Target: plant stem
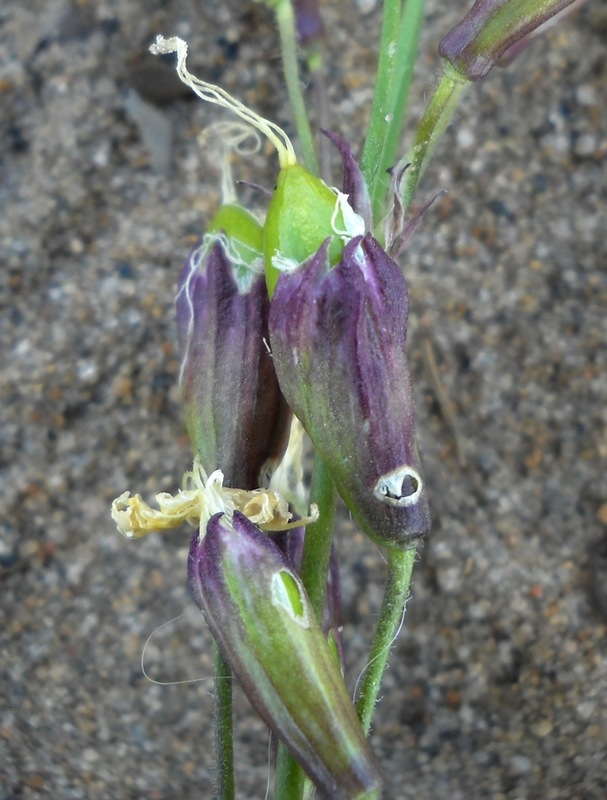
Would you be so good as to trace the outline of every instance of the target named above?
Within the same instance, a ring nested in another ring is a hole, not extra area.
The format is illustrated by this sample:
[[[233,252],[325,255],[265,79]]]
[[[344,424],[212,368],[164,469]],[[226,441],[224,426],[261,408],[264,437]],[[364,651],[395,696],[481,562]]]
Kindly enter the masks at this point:
[[[390,113],[389,102],[392,86],[401,14],[401,0],[384,0],[384,5],[377,72],[373,103],[365,141],[361,158],[361,169],[366,180],[371,196],[378,176],[382,151],[387,129],[390,122]]]
[[[436,145],[447,128],[460,101],[463,93],[469,82],[445,61],[443,75],[439,84],[430,100],[417,130],[413,146],[407,156],[407,160],[411,162],[405,177],[403,192],[403,204],[406,212],[421,177],[434,152]]]
[[[393,80],[389,98],[387,115],[389,119],[385,135],[376,178],[371,197],[374,219],[379,219],[382,213],[385,195],[389,182],[387,171],[395,162],[397,150],[405,123],[410,88],[416,60],[424,10],[424,0],[404,0],[396,51]]]
[[[334,485],[321,458],[316,453],[313,468],[310,498],[310,502],[317,504],[319,511],[319,520],[307,526],[306,530],[300,575],[317,618],[322,622],[328,568],[332,542],[336,496]]]
[[[215,794],[216,800],[234,800],[235,792],[233,765],[232,695],[232,676],[230,668],[220,652],[216,644],[214,643],[215,692],[214,707],[216,763],[215,776]]]
[[[290,753],[283,742],[279,743],[276,767],[273,797],[277,800],[301,800],[303,793],[306,778],[305,774],[300,766]]]
[[[408,596],[411,577],[417,550],[413,547],[407,550],[389,550],[388,555],[388,573],[385,592],[377,628],[374,637],[367,669],[365,673],[356,704],[357,710],[365,735],[369,733],[371,721],[391,647],[402,620],[405,606]]]
[[[307,526],[306,530],[300,575],[317,618],[322,621],[328,568],[332,541],[336,494],[333,483],[320,457],[316,453],[313,468],[310,501],[318,506],[319,518],[316,522]],[[280,742],[276,767],[274,797],[281,800],[302,800],[306,778],[302,769],[284,745]]]
[[[308,68],[313,85],[315,98],[316,116],[319,128],[328,130],[330,126],[330,117],[325,82],[324,59],[321,48],[317,45],[307,58]],[[331,162],[330,141],[322,134],[318,140],[318,147],[320,176],[329,186],[333,185],[331,170]]]
[[[312,134],[301,89],[297,53],[297,47],[295,31],[295,19],[291,0],[281,0],[278,4],[275,11],[280,36],[283,65],[283,70],[289,98],[306,168],[316,176],[319,171],[317,157]]]

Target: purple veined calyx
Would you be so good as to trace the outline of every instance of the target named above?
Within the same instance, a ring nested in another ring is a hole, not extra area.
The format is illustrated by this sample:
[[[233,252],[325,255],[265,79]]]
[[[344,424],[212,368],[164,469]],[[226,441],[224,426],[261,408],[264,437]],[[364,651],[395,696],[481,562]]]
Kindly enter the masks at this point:
[[[404,465],[380,477],[374,488],[374,496],[381,501],[397,507],[406,507],[414,505],[419,501],[423,490],[423,481],[419,473],[409,465]]]

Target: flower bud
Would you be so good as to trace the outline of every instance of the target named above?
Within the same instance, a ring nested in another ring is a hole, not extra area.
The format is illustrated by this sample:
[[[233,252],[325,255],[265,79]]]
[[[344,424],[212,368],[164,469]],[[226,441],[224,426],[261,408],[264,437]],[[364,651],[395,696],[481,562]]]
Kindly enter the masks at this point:
[[[554,15],[544,23],[519,40],[505,51],[504,55],[497,61],[497,66],[502,67],[507,67],[531,44],[548,30],[561,22],[566,17],[575,12],[587,0],[572,0],[572,2]]]
[[[236,511],[231,515],[218,513],[210,519],[203,539],[196,533],[191,545],[188,563],[189,584],[195,601],[203,612],[214,637],[253,706],[268,725],[286,744],[318,787],[328,797],[345,800],[379,797],[381,778],[374,758],[366,741],[336,660],[317,621],[301,582],[278,547],[243,515]]]
[[[305,45],[323,38],[325,32],[318,4],[318,0],[294,0],[293,4],[295,15],[296,29],[299,41]]]
[[[324,36],[324,28],[318,6],[318,0],[292,0],[295,17],[295,23],[297,35],[301,44],[308,44]],[[291,2],[291,0],[256,0],[278,14],[279,7],[285,2]]]
[[[190,254],[179,283],[176,304],[178,337],[181,357],[180,379],[186,426],[194,452],[207,474],[218,468],[224,471],[226,486],[252,489],[261,485],[260,476],[272,461],[279,459],[286,441],[289,412],[279,388],[272,361],[266,347],[269,304],[261,259],[261,227],[249,213],[237,206],[223,206],[210,227],[223,232],[206,236],[202,245]]]
[[[270,339],[275,366],[282,391],[317,449],[343,498],[361,528],[378,543],[390,546],[408,547],[414,538],[428,534],[430,525],[428,506],[415,442],[413,397],[406,354],[408,299],[406,285],[400,269],[370,234],[352,239],[345,247],[340,262],[331,270],[326,245],[293,272],[283,274],[278,281],[270,312]]]
[[[471,10],[442,40],[439,47],[439,54],[452,64],[454,69],[470,81],[481,80],[507,51],[547,21],[577,0],[476,0]]]

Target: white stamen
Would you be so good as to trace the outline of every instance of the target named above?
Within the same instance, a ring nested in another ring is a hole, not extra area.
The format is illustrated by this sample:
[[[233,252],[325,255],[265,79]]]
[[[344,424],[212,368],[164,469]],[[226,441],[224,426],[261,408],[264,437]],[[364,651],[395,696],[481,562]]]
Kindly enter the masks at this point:
[[[364,236],[365,232],[365,223],[363,218],[354,211],[348,200],[349,196],[335,189],[337,196],[336,203],[331,220],[331,227],[335,234],[339,236],[346,242],[358,236]],[[340,212],[345,226],[344,230],[337,228],[337,219]]]
[[[271,259],[273,268],[280,272],[293,272],[298,267],[300,262],[294,259],[285,256],[278,252]]]
[[[237,199],[231,164],[233,151],[244,157],[253,155],[261,149],[261,139],[258,131],[250,125],[235,121],[220,121],[212,124],[202,131],[198,138],[198,143],[206,150],[208,163],[215,168],[218,162],[221,164],[221,195],[223,204],[236,203]],[[247,141],[252,144],[246,145]]]
[[[293,416],[290,429],[289,439],[286,451],[280,463],[270,478],[269,488],[291,503],[297,513],[301,516],[306,516],[306,494],[303,471],[303,439],[305,432],[303,426],[297,417]]]

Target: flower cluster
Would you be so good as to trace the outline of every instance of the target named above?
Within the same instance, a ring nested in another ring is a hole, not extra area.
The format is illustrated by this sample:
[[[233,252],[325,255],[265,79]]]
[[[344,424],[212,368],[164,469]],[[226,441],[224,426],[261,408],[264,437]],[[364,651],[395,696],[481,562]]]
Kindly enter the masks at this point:
[[[179,75],[202,97],[232,108],[271,139],[279,151],[281,167],[263,224],[237,203],[225,202],[185,264],[176,295],[177,327],[181,358],[180,383],[186,424],[196,462],[178,495],[158,495],[158,511],[125,492],[114,502],[112,514],[120,530],[131,538],[188,521],[197,528],[190,550],[188,578],[194,600],[204,613],[216,641],[256,710],[292,751],[318,787],[334,798],[375,797],[382,781],[342,677],[338,654],[335,592],[329,592],[324,620],[318,621],[297,571],[305,525],[317,519],[315,507],[302,517],[301,447],[287,446],[289,428],[302,426],[361,529],[378,543],[391,548],[407,548],[429,532],[428,505],[415,441],[413,400],[406,353],[408,299],[405,281],[398,266],[372,235],[370,205],[366,184],[347,143],[333,133],[325,134],[339,147],[344,163],[344,191],[332,189],[298,163],[283,132],[187,71],[184,42],[158,39],[157,52],[177,50]],[[338,583],[334,563],[327,580],[334,590]],[[299,548],[299,558],[287,556]]]
[[[111,514],[120,532],[130,539],[187,522],[195,529],[188,557],[188,582],[193,599],[203,613],[219,649],[256,711],[293,755],[324,796],[341,800],[371,800],[380,796],[383,779],[367,740],[369,713],[352,703],[344,680],[340,630],[339,573],[330,542],[319,570],[322,593],[309,591],[307,543],[314,540],[327,510],[308,503],[303,480],[303,433],[309,438],[330,490],[335,487],[364,534],[388,551],[388,563],[412,566],[416,543],[430,532],[429,506],[416,441],[414,403],[407,354],[409,298],[405,279],[396,261],[436,192],[409,223],[404,220],[409,198],[465,83],[482,78],[499,60],[511,58],[543,23],[581,0],[477,0],[466,17],[441,41],[440,49],[446,73],[422,120],[409,174],[403,160],[392,170],[393,204],[374,219],[377,198],[371,168],[368,186],[348,143],[335,133],[322,131],[339,151],[343,162],[343,190],[332,188],[300,163],[285,132],[220,89],[192,75],[186,67],[187,45],[181,39],[158,37],[153,53],[177,53],[177,75],[203,100],[233,111],[244,123],[232,140],[242,142],[254,128],[277,149],[280,167],[267,209],[260,220],[237,202],[226,157],[223,183],[224,201],[183,268],[176,297],[176,320],[181,362],[179,378],[186,427],[195,461],[178,494],[157,494],[155,508],[126,491],[113,502]],[[294,0],[300,41],[311,48],[325,34],[315,0]],[[405,603],[408,577],[397,605],[388,597],[378,629],[389,635],[388,621]],[[287,0],[260,0],[276,12],[280,27],[293,12]],[[388,657],[384,639],[368,665]]]

